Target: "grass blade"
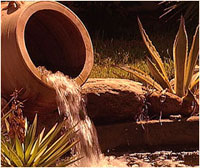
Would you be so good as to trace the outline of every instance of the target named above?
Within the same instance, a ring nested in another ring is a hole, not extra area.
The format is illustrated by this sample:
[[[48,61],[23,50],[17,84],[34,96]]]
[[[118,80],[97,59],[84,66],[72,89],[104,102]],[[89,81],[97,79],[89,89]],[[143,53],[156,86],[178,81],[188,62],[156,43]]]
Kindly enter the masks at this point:
[[[188,58],[188,60],[186,70],[185,86],[186,91],[190,86],[191,80],[192,80],[193,72],[195,68],[197,61],[199,53],[199,26],[197,26],[195,34],[193,37],[193,41],[192,44]]]
[[[178,32],[175,39],[173,47],[174,66],[175,72],[175,92],[179,97],[183,97],[185,94],[184,80],[185,76],[186,66],[187,60],[188,42],[187,36],[185,28],[184,19],[185,18],[181,17],[181,20]]]

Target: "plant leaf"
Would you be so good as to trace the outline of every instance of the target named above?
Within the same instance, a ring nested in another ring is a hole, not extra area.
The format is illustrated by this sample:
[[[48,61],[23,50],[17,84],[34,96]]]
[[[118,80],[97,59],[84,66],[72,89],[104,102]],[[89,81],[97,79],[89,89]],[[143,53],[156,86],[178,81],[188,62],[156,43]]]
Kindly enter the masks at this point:
[[[75,155],[74,157],[72,157],[67,160],[61,162],[56,165],[58,167],[66,167],[75,162],[83,158],[84,157],[79,157],[78,159]]]
[[[54,132],[55,128],[56,130],[57,122],[46,135],[42,140],[41,143],[44,143],[47,139],[48,141],[49,136]]]
[[[151,55],[153,59],[153,61],[156,65],[156,66],[161,73],[161,74],[165,77],[166,81],[167,79],[169,84],[168,76],[167,78],[167,73],[165,71],[164,66],[159,54],[154,46],[148,36],[143,28],[143,27],[139,18],[138,19],[138,23],[141,34],[144,42]]]
[[[181,20],[178,32],[175,39],[173,47],[174,66],[175,72],[175,92],[179,97],[183,97],[185,94],[184,80],[185,76],[185,72],[187,60],[188,42],[186,31],[185,28],[184,19],[181,15]]]
[[[165,79],[165,78],[159,71],[153,62],[147,57],[147,64],[149,69],[152,74],[152,75],[159,83],[162,87],[163,89],[168,88],[172,94],[173,92],[171,86],[168,80]]]
[[[37,115],[36,113],[32,126],[31,124],[30,134],[30,138],[31,136],[30,142],[27,148],[26,150],[25,148],[25,161],[28,161],[29,157],[30,159],[30,155],[35,139],[35,137],[37,125]]]
[[[20,141],[17,136],[15,136],[16,146],[16,150],[17,154],[20,158],[22,161],[23,163],[24,159],[24,153],[21,142]]]
[[[48,144],[53,140],[61,129],[64,123],[64,121],[62,122],[57,126],[57,124],[55,124],[55,126],[49,131],[45,137],[45,140],[42,140],[41,144],[40,144],[38,153],[42,153],[40,152],[43,151],[46,147],[47,149]],[[45,150],[44,152],[46,152]]]
[[[41,151],[38,152],[32,166],[34,167],[38,167],[38,165],[40,161],[42,154],[46,151],[47,147],[48,146],[44,147]],[[40,166],[41,168],[41,165]]]
[[[73,146],[79,142],[80,141],[75,141],[73,142],[68,146],[62,150],[60,150],[60,149],[55,152],[54,155],[49,158],[46,162],[41,165],[41,167],[46,167],[51,166],[54,162],[55,164],[55,161],[65,153],[70,150]]]
[[[148,84],[159,91],[163,90],[161,86],[147,74],[143,72],[141,73],[140,74],[141,70],[139,70],[137,71],[135,67],[133,71],[132,69],[122,66],[116,66],[119,68],[134,75],[135,76],[140,80],[143,82]]]
[[[199,84],[199,74],[195,80],[191,82],[190,90],[192,90],[195,86]]]
[[[64,122],[61,123],[57,126],[56,124],[53,128],[54,131],[52,133],[50,129],[51,134],[48,135],[47,137],[48,138],[43,141],[42,139],[41,146],[42,147],[47,146],[56,136],[61,129],[63,125]]]
[[[4,121],[10,114],[12,110],[9,110],[7,113],[2,116],[1,121]]]
[[[36,155],[38,151],[39,147],[39,138],[38,138],[35,143],[32,149],[30,158],[27,163],[27,166],[30,166],[32,162],[33,162],[37,155]]]
[[[41,162],[48,158],[50,155],[54,155],[54,154],[59,148],[63,148],[67,145],[70,138],[76,134],[73,134],[74,128],[74,127],[72,128],[62,136],[55,142],[53,142],[55,143],[51,145],[47,151],[45,151],[45,152],[42,158],[41,157]]]
[[[8,157],[6,157],[1,151],[1,166],[4,167],[16,167],[13,165],[12,164]]]
[[[186,69],[185,87],[186,91],[190,86],[191,80],[192,80],[193,72],[195,68],[197,61],[199,53],[199,26],[197,26],[195,34],[193,37],[193,40],[189,55]]]
[[[39,144],[41,144],[44,133],[45,129],[44,127],[39,136]]]
[[[6,127],[6,130],[9,134],[10,129],[10,125],[7,119],[7,118],[4,119]]]
[[[12,148],[8,148],[10,147],[8,146],[3,142],[1,142],[1,152],[6,156],[18,167],[22,167],[23,165],[23,164],[19,157],[16,153]]]

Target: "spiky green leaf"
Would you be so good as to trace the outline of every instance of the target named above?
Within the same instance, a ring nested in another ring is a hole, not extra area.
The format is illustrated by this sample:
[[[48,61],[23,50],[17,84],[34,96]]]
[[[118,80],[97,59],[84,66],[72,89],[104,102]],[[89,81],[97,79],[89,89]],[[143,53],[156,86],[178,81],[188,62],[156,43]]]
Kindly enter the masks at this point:
[[[165,77],[165,80],[168,80],[167,74],[164,68],[164,66],[159,54],[149,38],[145,31],[139,18],[138,19],[138,23],[141,34],[144,42],[152,57],[153,61],[156,65],[157,69],[159,69],[160,73]],[[169,81],[168,82],[169,84]]]
[[[38,166],[42,167],[39,163],[41,159],[41,157],[46,150],[47,148],[47,146],[42,149],[42,150],[38,152],[36,157],[32,165],[34,167],[38,167]]]
[[[22,145],[22,144],[18,138],[19,137],[15,136],[15,139],[16,143],[15,141],[16,145],[15,143],[17,155],[19,156],[23,163],[24,159],[24,151]]]
[[[36,130],[37,126],[37,113],[34,119],[33,124],[31,126],[30,135],[31,139],[30,137],[30,142],[26,150],[25,151],[25,160],[28,161],[28,159],[29,159],[31,155],[30,154],[32,150],[33,145],[35,141]]]
[[[152,61],[147,57],[147,64],[151,74],[152,74],[152,75],[162,87],[163,89],[168,88],[170,92],[174,93],[173,92],[171,86],[169,82],[160,72]]]
[[[62,136],[55,142],[51,145],[47,151],[45,151],[45,152],[41,159],[41,162],[46,159],[56,151],[60,148],[65,147],[68,143],[68,142],[70,139],[74,134],[72,134],[74,130],[74,127],[72,128],[66,133]]]
[[[10,147],[3,142],[1,142],[1,152],[7,157],[18,167],[22,167],[23,165],[23,163],[20,158],[17,154],[13,149],[14,148],[8,148]]]
[[[147,74],[143,72],[141,73],[140,74],[141,70],[137,70],[135,67],[134,70],[127,67],[121,66],[116,66],[119,68],[134,75],[136,77],[141,81],[147,84],[148,84],[159,91],[163,90],[163,88],[154,80]]]
[[[186,75],[184,83],[185,81],[185,89],[187,90],[190,86],[191,81],[193,74],[193,72],[195,68],[197,61],[199,53],[199,26],[197,26],[195,34],[193,37],[193,41],[192,44],[188,58],[188,60],[186,68]]]
[[[59,158],[68,151],[75,145],[80,141],[74,141],[74,142],[67,146],[66,148],[62,149],[62,148],[57,150],[57,151],[54,153],[55,154],[50,157],[48,159],[45,163],[41,164],[42,167],[46,167],[50,166],[54,163],[55,163],[58,158]]]
[[[196,79],[191,82],[190,90],[194,90],[192,89],[197,86],[198,84],[199,86],[199,74]]]
[[[175,92],[179,97],[183,97],[185,94],[184,80],[185,76],[186,66],[187,60],[188,42],[187,36],[185,28],[184,19],[185,18],[181,17],[181,20],[178,32],[175,39],[173,47],[174,66],[175,72]]]
[[[83,158],[84,157],[79,157],[78,159],[75,155],[74,157],[72,157],[64,161],[62,161],[55,166],[60,167],[66,167],[75,162]]]
[[[35,142],[35,143],[30,154],[31,154],[30,158],[27,163],[27,166],[30,166],[34,160],[36,158],[39,147],[39,137]]]

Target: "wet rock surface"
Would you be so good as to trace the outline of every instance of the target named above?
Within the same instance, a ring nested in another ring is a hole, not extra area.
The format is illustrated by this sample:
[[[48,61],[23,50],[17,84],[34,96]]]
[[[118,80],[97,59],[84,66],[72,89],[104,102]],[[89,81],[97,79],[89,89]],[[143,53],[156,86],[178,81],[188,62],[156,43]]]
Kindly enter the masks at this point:
[[[82,90],[82,94],[87,97],[86,106],[87,112],[90,118],[94,121],[95,125],[99,125],[115,123],[120,122],[130,121],[134,121],[136,114],[140,113],[143,109],[145,96],[144,95],[146,92],[144,88],[141,83],[125,79],[114,79],[108,78],[104,79],[96,78],[91,78],[83,85]]]
[[[121,156],[116,157],[116,159],[123,160],[123,161],[126,160],[127,166],[130,167],[199,167],[199,150],[195,150],[193,151],[184,151],[180,152],[168,151],[158,151],[151,153],[149,152],[133,153],[124,154]]]

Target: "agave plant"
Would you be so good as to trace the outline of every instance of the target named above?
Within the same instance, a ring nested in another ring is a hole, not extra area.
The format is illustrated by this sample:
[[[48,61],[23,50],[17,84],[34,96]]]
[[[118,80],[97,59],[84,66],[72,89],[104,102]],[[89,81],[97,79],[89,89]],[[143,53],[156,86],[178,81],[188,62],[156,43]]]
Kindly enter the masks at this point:
[[[27,118],[25,121],[25,131],[24,140],[21,141],[16,133],[14,138],[10,138],[12,137],[6,135],[4,130],[1,134],[1,165],[8,167],[8,166],[15,167],[43,167],[54,166],[63,167],[68,165],[80,159],[76,157],[78,156],[69,157],[63,161],[57,162],[60,157],[68,151],[78,142],[77,140],[72,142],[71,139],[75,136],[74,127],[65,132],[60,138],[56,139],[57,136],[64,124],[64,120],[61,124],[55,124],[51,130],[44,136],[45,127],[41,132],[36,138],[37,120],[37,115],[36,115],[32,125],[28,126]],[[2,117],[1,121],[6,123],[7,132],[9,132],[9,128],[10,126],[8,120],[11,110]]]
[[[148,84],[157,90],[160,91],[167,89],[172,93],[174,93],[180,97],[186,96],[188,94],[188,90],[192,90],[199,82],[199,71],[194,74],[194,70],[197,62],[199,51],[199,28],[197,25],[196,31],[194,35],[192,45],[188,55],[188,40],[185,28],[184,19],[182,16],[178,32],[175,39],[173,47],[174,68],[175,70],[175,84],[174,89],[171,85],[166,72],[164,68],[164,65],[159,54],[146,33],[138,17],[139,28],[144,42],[152,58],[152,60],[147,56],[147,64],[150,71],[154,79],[146,73],[138,69],[125,66],[120,66],[120,68],[126,71],[131,73],[135,76],[140,80]]]
[[[136,68],[132,68],[127,66],[117,66],[121,69],[130,73],[134,76],[138,78],[140,81],[149,85],[156,91],[150,92],[152,94],[147,94],[146,98],[149,114],[153,116],[153,115],[168,116],[172,114],[180,114],[185,116],[194,115],[198,114],[199,105],[193,93],[195,86],[198,86],[199,82],[199,71],[195,72],[194,70],[197,62],[199,51],[199,27],[197,26],[195,33],[193,37],[193,41],[189,53],[188,52],[188,40],[183,17],[181,19],[180,26],[173,45],[173,54],[174,62],[175,78],[171,81],[169,81],[167,74],[165,70],[164,65],[159,54],[146,33],[138,17],[139,28],[144,42],[152,58],[147,57],[147,64],[151,74],[153,78],[146,73]]]

